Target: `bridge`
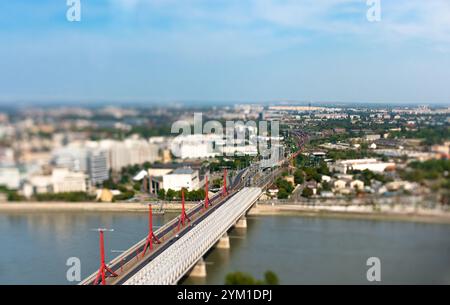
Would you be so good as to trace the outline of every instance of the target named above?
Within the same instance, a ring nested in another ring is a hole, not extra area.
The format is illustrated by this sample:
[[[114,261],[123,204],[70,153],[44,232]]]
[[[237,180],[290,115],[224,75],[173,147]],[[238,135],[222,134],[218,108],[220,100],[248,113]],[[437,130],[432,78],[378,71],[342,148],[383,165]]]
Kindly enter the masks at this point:
[[[206,217],[202,217],[191,224],[191,229],[185,232],[165,251],[136,272],[124,277],[120,282],[126,285],[176,284],[199,262],[199,267],[201,270],[204,266],[202,258],[210,248],[222,239],[229,238],[226,234],[229,229],[237,223],[246,212],[256,201],[261,193],[261,188],[244,188]]]
[[[213,247],[229,247],[229,241],[227,233],[233,226],[246,227],[245,215],[256,202],[262,193],[282,172],[282,168],[271,168],[262,172],[258,164],[252,164],[251,166],[238,172],[227,188],[226,184],[223,191],[210,198],[206,198],[187,211],[184,211],[184,203],[181,216],[171,220],[153,233],[151,225],[151,213],[149,220],[149,235],[118,256],[107,265],[104,261],[104,250],[101,242],[101,263],[100,270],[92,274],[82,281],[79,285],[89,285],[101,283],[111,285],[139,285],[162,284],[177,284],[182,278],[191,273],[203,276],[207,275],[203,256]],[[281,163],[285,163],[297,155],[295,152]],[[299,144],[303,144],[303,138],[298,134]],[[146,251],[150,240],[150,250]],[[101,232],[101,240],[103,237],[103,232]]]

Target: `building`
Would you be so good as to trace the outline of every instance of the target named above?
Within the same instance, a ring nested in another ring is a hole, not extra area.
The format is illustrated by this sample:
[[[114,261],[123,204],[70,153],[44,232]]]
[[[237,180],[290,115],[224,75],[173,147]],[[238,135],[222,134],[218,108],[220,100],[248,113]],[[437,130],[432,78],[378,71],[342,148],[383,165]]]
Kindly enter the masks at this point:
[[[65,146],[54,151],[52,155],[52,162],[56,167],[61,168],[66,168],[73,171],[81,171],[86,172],[87,168],[87,158],[88,152],[85,147],[81,147],[81,143],[76,142],[71,144],[72,145]]]
[[[433,145],[431,148],[431,150],[432,152],[447,156],[450,155],[450,142],[446,142],[442,145]]]
[[[233,155],[241,156],[245,155],[256,156],[258,153],[258,149],[256,145],[252,145],[234,146],[226,146],[226,145],[222,147],[222,154],[225,156],[235,156]]]
[[[339,180],[334,181],[333,185],[335,189],[339,190],[342,189],[346,188],[347,182],[348,181],[341,179],[337,179]]]
[[[21,180],[19,169],[15,167],[3,167],[1,168],[0,169],[0,186],[4,186],[9,189],[14,190],[15,190],[19,189]]]
[[[321,177],[321,181],[324,182],[328,183],[331,182],[331,177],[327,175],[322,175]]]
[[[114,196],[120,195],[122,193],[118,190],[113,190],[105,189],[106,188],[97,190],[96,197],[96,201],[105,202],[111,202],[114,200]]]
[[[333,182],[333,190],[335,193],[346,194],[350,194],[356,191],[360,191],[364,190],[364,182],[358,179],[354,180],[351,178],[343,177],[338,179]]]
[[[167,190],[171,189],[177,191],[185,188],[190,191],[199,189],[200,187],[199,171],[188,167],[175,169],[171,168],[151,168],[147,170],[142,170],[136,174],[133,178],[134,181],[142,181],[142,191],[153,194],[157,194],[159,190],[163,189]]]
[[[15,158],[14,151],[13,149],[8,147],[4,148],[2,148],[4,147],[0,148],[0,165],[5,166],[11,166],[15,165]]]
[[[374,172],[383,172],[387,169],[391,168],[395,168],[395,163],[391,162],[381,162],[376,159],[355,159],[353,160],[342,160],[338,161],[334,164],[330,165],[330,169],[337,172],[345,174],[349,171],[354,170],[362,171],[367,170]]]
[[[116,141],[110,141],[102,143],[102,146],[108,148],[109,152],[110,167],[115,171],[120,171],[122,168],[130,165],[141,164],[148,162],[153,163],[161,160],[159,153],[159,146],[156,144],[150,143],[146,140],[133,137],[135,138],[129,138],[122,142]]]
[[[52,177],[49,175],[34,175],[32,176],[26,180],[24,182],[21,186],[20,193],[27,198],[29,198],[34,195],[37,194],[42,194],[51,193],[53,190],[52,181]]]
[[[86,175],[81,172],[73,172],[67,169],[63,168],[54,168],[51,177],[51,179],[54,193],[79,192],[86,192],[87,190]]]
[[[73,143],[58,149],[53,152],[53,157],[52,162],[55,167],[60,168],[65,168],[71,171],[78,172],[82,172],[88,175],[92,185],[98,185],[109,178],[109,154],[107,149],[98,148],[97,142],[73,142]]]
[[[109,162],[108,155],[107,151],[99,150],[90,151],[88,155],[87,166],[87,172],[92,186],[93,185],[100,185],[105,181],[109,179]]]
[[[170,149],[164,149],[162,152],[162,162],[164,163],[168,163],[172,162],[172,155]]]
[[[349,185],[350,188],[356,190],[360,190],[360,191],[364,189],[364,182],[360,180],[354,180],[350,182]]]
[[[167,190],[171,189],[177,191],[181,190],[183,188],[188,189],[186,190],[191,191],[199,189],[200,185],[199,172],[190,168],[182,168],[174,170],[173,172],[164,175],[162,180],[163,182],[163,189]]]
[[[171,144],[171,148],[172,154],[176,157],[183,159],[201,159],[215,157],[220,153],[215,149],[216,141],[222,141],[222,136],[211,134],[206,135],[200,134],[194,134],[192,135],[178,136],[173,140]]]
[[[189,191],[196,190],[200,187],[199,172],[190,168],[180,168],[162,176],[163,188],[166,190],[171,189],[177,191],[185,188]]]
[[[367,135],[366,134],[364,138],[366,141],[370,141],[369,142],[378,140],[382,137],[378,134],[368,134]]]

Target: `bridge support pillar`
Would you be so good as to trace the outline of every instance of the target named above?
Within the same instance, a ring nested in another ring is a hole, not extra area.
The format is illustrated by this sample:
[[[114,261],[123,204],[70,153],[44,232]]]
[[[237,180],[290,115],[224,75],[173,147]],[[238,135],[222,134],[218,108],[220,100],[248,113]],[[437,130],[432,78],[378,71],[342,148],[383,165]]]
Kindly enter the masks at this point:
[[[206,277],[207,274],[206,269],[206,264],[203,258],[201,258],[196,264],[191,271],[189,275],[191,277]]]
[[[247,220],[245,215],[243,215],[237,222],[235,226],[237,228],[247,228]]]
[[[227,233],[224,233],[224,234],[219,240],[216,247],[220,249],[228,249],[230,248],[230,244],[229,237]]]

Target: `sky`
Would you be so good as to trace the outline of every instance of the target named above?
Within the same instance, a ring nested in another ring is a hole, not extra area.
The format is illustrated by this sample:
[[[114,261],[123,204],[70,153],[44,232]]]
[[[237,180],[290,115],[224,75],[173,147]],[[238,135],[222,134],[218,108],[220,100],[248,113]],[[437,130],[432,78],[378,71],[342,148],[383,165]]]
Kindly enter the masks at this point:
[[[52,100],[63,101],[142,101],[146,102],[193,101],[227,101],[232,102],[291,101],[412,103],[442,103],[450,105],[450,0],[380,0],[381,18],[379,22],[368,22],[367,12],[372,6],[365,0],[81,0],[81,21],[69,22],[66,16],[68,8],[66,0],[2,0],[0,4],[0,102]]]

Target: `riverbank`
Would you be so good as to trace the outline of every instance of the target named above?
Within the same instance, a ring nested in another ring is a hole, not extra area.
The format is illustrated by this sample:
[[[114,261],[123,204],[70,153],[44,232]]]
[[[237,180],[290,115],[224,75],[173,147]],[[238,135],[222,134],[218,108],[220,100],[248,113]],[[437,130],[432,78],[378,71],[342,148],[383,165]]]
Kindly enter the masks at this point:
[[[148,205],[145,203],[127,203],[117,202],[113,203],[91,202],[7,202],[5,203],[0,203],[0,213],[5,212],[60,212],[64,211],[79,212],[85,212],[89,211],[102,212],[148,212]],[[181,211],[181,205],[178,203],[164,203],[164,211],[169,212]],[[190,203],[186,203],[187,210],[196,204]]]
[[[364,219],[406,221],[415,222],[435,223],[450,224],[450,212],[446,211],[401,206],[387,207],[382,207],[375,210],[372,206],[340,206],[336,205],[326,206],[310,206],[294,204],[268,205],[270,204],[258,204],[249,211],[249,215],[261,216],[274,215],[287,215],[291,216],[296,215],[307,217],[319,217]]]
[[[348,205],[350,206],[334,205],[309,206],[298,204],[258,204],[250,210],[249,215],[265,216],[268,215],[297,215],[305,217],[353,218],[358,219],[389,220],[450,224],[450,212],[411,207],[407,207],[400,205],[391,207],[383,206],[377,210],[370,206]],[[118,202],[112,203],[90,202],[8,202],[0,204],[0,213],[5,212],[25,213],[42,212],[144,212],[148,212],[148,206],[144,203],[130,203]],[[164,212],[178,212],[182,209],[180,203],[164,203]],[[195,205],[195,203],[186,203],[186,208],[189,209]],[[155,214],[157,210],[155,206]]]

